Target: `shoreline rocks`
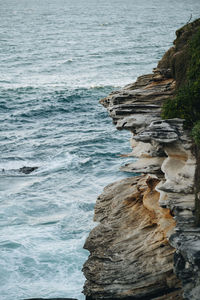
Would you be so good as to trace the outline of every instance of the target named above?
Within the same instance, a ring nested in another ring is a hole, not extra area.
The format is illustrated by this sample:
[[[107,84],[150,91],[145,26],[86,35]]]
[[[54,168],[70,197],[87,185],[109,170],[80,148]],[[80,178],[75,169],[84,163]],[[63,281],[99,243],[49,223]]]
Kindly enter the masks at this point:
[[[90,255],[83,268],[86,279],[84,291],[87,300],[114,299],[147,299],[162,300],[176,299],[199,300],[200,286],[200,228],[195,226],[195,190],[198,195],[197,180],[197,171],[200,167],[197,161],[192,140],[189,134],[183,127],[183,120],[178,118],[167,120],[161,120],[161,107],[165,100],[175,94],[177,83],[178,73],[172,69],[172,61],[180,47],[179,41],[190,39],[185,26],[182,30],[177,31],[177,38],[174,45],[164,56],[153,73],[139,77],[135,83],[128,85],[121,90],[114,92],[99,102],[107,109],[109,114],[118,130],[128,130],[132,132],[131,145],[133,149],[129,156],[137,156],[138,160],[120,168],[124,171],[143,174],[125,179],[107,186],[96,201],[94,220],[99,223],[91,232],[85,243],[84,248],[90,251]]]
[[[25,166],[19,169],[19,171],[20,173],[29,174],[38,169],[38,167],[29,167]]]

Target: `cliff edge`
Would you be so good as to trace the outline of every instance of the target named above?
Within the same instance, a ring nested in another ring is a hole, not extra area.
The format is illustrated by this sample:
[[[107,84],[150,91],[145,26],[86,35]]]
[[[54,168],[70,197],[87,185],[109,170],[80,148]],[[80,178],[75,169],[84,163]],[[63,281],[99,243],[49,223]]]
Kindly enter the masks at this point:
[[[166,119],[161,119],[161,112],[163,104],[167,99],[174,97],[178,88],[185,83],[185,75],[187,68],[188,42],[200,27],[200,20],[196,20],[180,29],[176,33],[177,37],[173,47],[169,49],[158,64],[153,73],[139,77],[136,82],[125,87],[121,90],[114,92],[99,102],[107,108],[109,114],[118,130],[129,130],[132,134],[131,141],[132,151],[129,156],[138,157],[137,161],[121,167],[122,171],[130,172],[131,177],[114,183],[107,186],[96,201],[94,220],[99,223],[91,232],[85,243],[84,248],[90,251],[90,255],[83,268],[86,279],[84,291],[87,300],[100,299],[145,299],[164,300],[177,299],[199,300],[200,288],[200,228],[195,225],[195,200],[197,204],[200,196],[198,185],[198,176],[200,167],[198,163],[198,149],[194,144],[189,130],[184,128],[184,120],[180,118]]]

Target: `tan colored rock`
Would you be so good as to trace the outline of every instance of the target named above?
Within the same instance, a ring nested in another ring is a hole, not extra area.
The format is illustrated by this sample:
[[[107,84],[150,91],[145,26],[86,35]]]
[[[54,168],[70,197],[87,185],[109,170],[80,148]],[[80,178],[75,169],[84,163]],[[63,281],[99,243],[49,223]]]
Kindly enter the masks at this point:
[[[139,299],[144,296],[148,299],[153,299],[152,297],[165,295],[175,289],[180,288],[180,283],[173,273],[173,254],[175,250],[168,244],[167,237],[173,229],[175,225],[174,219],[170,214],[170,210],[159,207],[159,193],[154,189],[160,180],[155,176],[144,176],[128,178],[107,186],[97,200],[94,220],[101,223],[93,229],[86,241],[84,248],[90,251],[90,256],[88,260],[85,264],[83,270],[87,280],[84,287],[84,293],[93,299],[122,299],[125,297],[137,297],[134,299]]]
[[[161,166],[163,162],[164,158],[165,157],[143,157],[145,158],[140,158],[140,159],[134,162],[121,167],[120,170],[122,171],[136,173],[151,173],[149,174],[157,173],[161,170]]]
[[[156,143],[153,144],[141,142],[139,140],[139,142],[134,139],[134,135],[133,135],[130,141],[131,147],[132,147],[132,151],[130,156],[141,158],[145,158],[160,157],[166,156],[166,154],[164,152],[163,147]]]

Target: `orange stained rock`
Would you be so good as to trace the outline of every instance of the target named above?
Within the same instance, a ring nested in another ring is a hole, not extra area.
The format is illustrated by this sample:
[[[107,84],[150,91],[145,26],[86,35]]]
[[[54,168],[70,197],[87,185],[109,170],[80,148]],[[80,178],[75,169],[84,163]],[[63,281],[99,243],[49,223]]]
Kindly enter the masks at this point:
[[[185,153],[179,154],[175,154],[171,153],[170,152],[169,157],[172,158],[184,161],[185,163],[188,159],[188,155],[186,153],[184,154]]]
[[[173,218],[169,209],[160,207],[159,202],[160,194],[159,192],[155,190],[156,185],[161,181],[156,178],[152,177],[148,177],[146,181],[148,187],[143,197],[143,204],[145,208],[154,214],[154,222],[156,222],[159,227],[159,231],[160,229],[162,231],[165,238],[169,235],[167,234],[172,231],[176,224],[174,218]]]

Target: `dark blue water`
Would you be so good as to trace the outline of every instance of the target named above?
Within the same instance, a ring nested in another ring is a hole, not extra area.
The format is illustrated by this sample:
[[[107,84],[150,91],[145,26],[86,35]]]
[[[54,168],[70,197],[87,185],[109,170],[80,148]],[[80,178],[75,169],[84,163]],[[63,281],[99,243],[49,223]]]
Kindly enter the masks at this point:
[[[128,133],[116,132],[104,108],[98,104],[98,100],[117,88],[133,81],[139,75],[150,72],[164,53],[171,45],[175,30],[186,23],[192,13],[194,18],[199,17],[200,1],[196,0],[185,1],[127,0],[29,0],[0,0],[0,149],[1,156],[0,165],[0,300],[20,299],[31,297],[75,297],[85,299],[81,293],[84,280],[81,269],[88,253],[82,249],[83,243],[94,224],[92,220],[95,200],[105,185],[128,175],[118,171],[120,165],[127,162],[120,154],[130,152]],[[22,166],[35,166],[39,168],[29,175],[18,172]]]

